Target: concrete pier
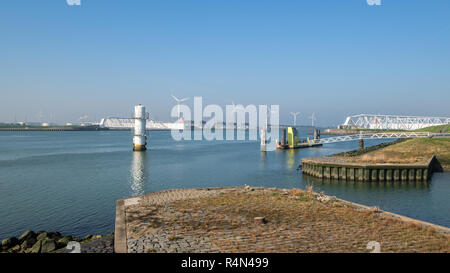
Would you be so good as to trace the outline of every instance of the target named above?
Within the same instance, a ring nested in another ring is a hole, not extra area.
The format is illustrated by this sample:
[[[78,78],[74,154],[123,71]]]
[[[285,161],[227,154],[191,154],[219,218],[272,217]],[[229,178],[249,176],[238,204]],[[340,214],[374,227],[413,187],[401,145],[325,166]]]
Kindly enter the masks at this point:
[[[426,181],[430,179],[434,169],[435,157],[431,158],[426,164],[378,164],[358,163],[348,162],[336,158],[328,157],[322,158],[310,158],[302,160],[302,170],[304,174],[320,178],[348,181],[374,182],[393,181]]]
[[[375,207],[368,207],[323,194],[297,189],[282,189],[244,186],[246,187],[183,189],[175,189],[149,193],[117,201],[116,206],[115,236],[114,241],[116,253],[167,253],[209,253],[214,252],[229,253],[338,252],[367,252],[366,243],[377,238],[383,238],[383,252],[434,252],[448,253],[450,229],[388,212]],[[321,236],[311,236],[307,234],[318,234]],[[227,204],[217,206],[210,204]]]

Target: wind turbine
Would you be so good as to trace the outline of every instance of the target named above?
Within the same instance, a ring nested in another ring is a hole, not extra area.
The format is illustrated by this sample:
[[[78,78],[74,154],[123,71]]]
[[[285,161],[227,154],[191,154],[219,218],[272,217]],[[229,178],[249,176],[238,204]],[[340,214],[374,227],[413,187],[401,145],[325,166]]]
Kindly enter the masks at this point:
[[[311,117],[310,118],[312,122],[312,127],[314,127],[314,123],[316,119],[315,117],[315,113],[313,112]]]
[[[293,117],[294,121],[294,126],[296,126],[296,120],[297,116],[301,113],[299,112],[292,112],[290,113]]]
[[[171,95],[172,97],[177,103],[178,118],[180,118],[180,107],[181,103],[186,101],[190,98],[186,98],[180,99],[178,98],[173,95]]]

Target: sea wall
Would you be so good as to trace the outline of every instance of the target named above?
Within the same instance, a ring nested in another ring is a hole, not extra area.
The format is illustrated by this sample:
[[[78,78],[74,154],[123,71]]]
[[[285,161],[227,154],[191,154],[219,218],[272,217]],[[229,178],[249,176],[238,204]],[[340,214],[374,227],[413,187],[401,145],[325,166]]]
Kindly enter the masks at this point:
[[[373,182],[380,181],[427,181],[431,178],[433,171],[439,171],[439,163],[435,157],[431,158],[427,163],[423,164],[375,164],[347,162],[329,157],[325,157],[323,158],[310,158],[302,160],[302,173],[323,179],[329,179],[349,181]]]

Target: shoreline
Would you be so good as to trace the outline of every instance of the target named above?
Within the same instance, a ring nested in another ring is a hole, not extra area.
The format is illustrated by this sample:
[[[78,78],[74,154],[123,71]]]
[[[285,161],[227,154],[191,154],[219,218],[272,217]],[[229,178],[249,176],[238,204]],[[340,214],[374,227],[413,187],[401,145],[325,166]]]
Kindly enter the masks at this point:
[[[5,238],[0,241],[0,253],[24,253],[28,254],[33,253],[37,254],[40,253],[69,253],[73,251],[73,249],[68,247],[69,242],[75,242],[80,244],[81,248],[81,253],[113,253],[114,236],[114,232],[103,235],[94,235],[88,234],[82,238],[69,235],[63,236],[58,232],[49,232],[43,231],[35,232],[31,230],[27,230],[18,237],[11,237]]]

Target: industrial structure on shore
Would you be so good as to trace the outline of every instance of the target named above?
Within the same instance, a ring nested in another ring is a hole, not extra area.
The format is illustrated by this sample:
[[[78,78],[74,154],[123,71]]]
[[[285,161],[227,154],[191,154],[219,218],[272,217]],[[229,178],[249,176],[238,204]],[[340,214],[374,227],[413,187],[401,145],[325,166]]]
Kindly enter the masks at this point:
[[[450,124],[450,117],[433,117],[411,116],[383,115],[361,114],[347,117],[344,123],[337,128],[342,129],[363,129],[386,130],[415,130],[424,128],[432,126],[437,126],[441,125]]]
[[[110,117],[101,119],[100,123],[100,127],[109,129],[114,130],[129,130],[135,127],[135,122],[134,118],[128,118]],[[184,130],[184,123],[183,119],[179,119],[176,123],[167,123],[154,121],[149,119],[146,123],[146,130]]]

